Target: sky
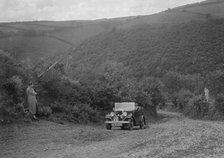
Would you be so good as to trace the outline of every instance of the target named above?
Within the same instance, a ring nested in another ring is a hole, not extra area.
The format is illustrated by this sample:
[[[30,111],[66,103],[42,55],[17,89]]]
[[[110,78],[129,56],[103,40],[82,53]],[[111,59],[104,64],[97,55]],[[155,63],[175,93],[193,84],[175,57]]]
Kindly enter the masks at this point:
[[[1,12],[0,17],[0,22],[25,21],[48,20],[54,20],[58,21],[63,20],[90,20],[106,18],[110,18],[130,16],[141,15],[148,15],[162,11],[171,8],[187,4],[198,2],[203,0],[0,0],[0,8]]]

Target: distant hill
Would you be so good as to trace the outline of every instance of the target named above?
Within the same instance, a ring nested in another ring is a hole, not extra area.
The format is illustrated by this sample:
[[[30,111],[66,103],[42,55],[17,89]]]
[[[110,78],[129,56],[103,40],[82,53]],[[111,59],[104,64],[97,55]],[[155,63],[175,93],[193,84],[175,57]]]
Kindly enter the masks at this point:
[[[0,38],[0,45],[1,49],[11,53],[15,58],[19,60],[24,62],[28,61],[32,61],[35,63],[38,61],[35,59],[43,59],[43,57],[48,57],[52,55],[53,54],[55,54],[63,52],[70,47],[70,45],[66,43],[59,41],[56,39],[50,37],[38,36],[32,37],[16,36],[14,37]]]
[[[211,18],[215,19],[224,17],[224,12],[222,8],[224,8],[224,1],[220,0],[214,1],[209,0],[199,3],[197,3],[184,6],[167,10],[156,14],[144,16],[140,16],[126,17],[110,19],[91,20],[63,21],[44,21],[22,22],[4,23],[0,23],[0,49],[7,51],[18,59],[24,61],[29,60],[32,62],[38,63],[39,61],[56,56],[61,56],[66,52],[65,56],[69,53],[68,50],[73,50],[79,46],[83,41],[88,40],[93,37],[102,34],[104,37],[106,33],[111,34],[115,31],[115,32],[121,30],[125,32],[130,31],[130,29],[135,29],[139,26],[150,25],[158,26],[165,25],[164,27],[168,27],[168,25],[173,24],[180,24],[187,23],[192,21],[202,21],[204,22]]]

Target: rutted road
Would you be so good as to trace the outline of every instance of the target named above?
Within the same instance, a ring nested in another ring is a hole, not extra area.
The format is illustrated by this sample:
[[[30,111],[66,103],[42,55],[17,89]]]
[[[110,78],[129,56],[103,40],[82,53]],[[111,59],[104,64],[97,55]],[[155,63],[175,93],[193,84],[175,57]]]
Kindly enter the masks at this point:
[[[224,157],[224,122],[201,121],[188,119],[177,113],[161,112],[159,114],[165,116],[162,120],[156,123],[149,123],[149,127],[143,130],[139,130],[137,129],[132,131],[116,129],[109,131],[102,126],[89,126],[69,124],[63,125],[46,121],[42,121],[29,124],[24,124],[5,126],[0,126],[0,157],[4,157],[8,158],[15,157],[25,157],[30,158],[34,157],[47,158],[77,158],[81,157],[96,158],[114,157],[125,158],[134,157],[138,158],[145,157],[172,157],[176,158],[183,157]]]

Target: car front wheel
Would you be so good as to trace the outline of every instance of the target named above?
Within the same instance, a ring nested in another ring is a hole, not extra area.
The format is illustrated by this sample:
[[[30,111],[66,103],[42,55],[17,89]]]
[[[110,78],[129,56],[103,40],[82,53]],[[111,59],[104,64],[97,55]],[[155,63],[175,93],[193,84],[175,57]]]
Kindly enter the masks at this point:
[[[130,119],[130,123],[128,125],[128,129],[131,130],[133,129],[134,124],[133,119]]]
[[[112,126],[111,124],[106,124],[106,128],[107,130],[111,130]]]

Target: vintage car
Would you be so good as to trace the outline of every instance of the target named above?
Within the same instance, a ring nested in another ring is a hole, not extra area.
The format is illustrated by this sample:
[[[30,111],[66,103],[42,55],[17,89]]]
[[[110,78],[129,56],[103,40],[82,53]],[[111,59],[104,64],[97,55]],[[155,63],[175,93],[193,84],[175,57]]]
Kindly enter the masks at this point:
[[[137,106],[137,104],[133,102],[123,102],[121,103],[115,103],[115,106],[112,112],[106,115],[105,118],[106,129],[110,130],[113,127],[121,127],[121,129],[127,129],[132,130],[134,126],[138,126],[142,129],[145,128],[146,122],[145,117],[143,113],[143,108],[139,106]]]

